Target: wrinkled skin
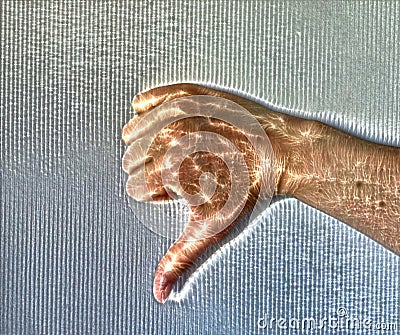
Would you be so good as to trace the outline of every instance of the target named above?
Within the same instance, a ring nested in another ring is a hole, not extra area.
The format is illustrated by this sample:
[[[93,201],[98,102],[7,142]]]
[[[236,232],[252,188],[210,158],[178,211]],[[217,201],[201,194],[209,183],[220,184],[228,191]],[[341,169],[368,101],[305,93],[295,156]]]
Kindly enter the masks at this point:
[[[200,95],[210,95],[231,100],[245,108],[259,121],[268,136],[275,154],[277,164],[275,194],[284,194],[292,196],[346,223],[362,232],[396,253],[400,255],[400,149],[376,144],[362,140],[316,121],[306,120],[272,111],[254,102],[232,94],[192,84],[176,84],[152,89],[136,96],[131,104],[138,115],[123,128],[123,139],[128,145],[132,145],[130,136],[141,117],[163,103],[183,96]],[[246,143],[245,136],[222,121],[215,120],[211,124],[209,120],[199,118],[181,120],[169,125],[167,131],[154,140],[146,158],[146,180],[152,200],[165,200],[170,198],[161,179],[161,165],[162,159],[171,142],[192,131],[205,130],[216,132],[229,139],[241,148],[249,173],[251,183],[245,205],[236,219],[229,226],[221,228],[217,221],[214,226],[208,226],[205,233],[200,228],[196,220],[209,217],[219,210],[228,196],[230,189],[229,172],[223,162],[210,153],[201,153],[192,155],[185,160],[179,172],[179,179],[184,190],[191,195],[199,191],[199,176],[205,172],[211,172],[210,163],[218,169],[217,187],[213,196],[205,204],[191,207],[193,213],[185,230],[163,257],[156,270],[153,290],[155,298],[160,302],[165,302],[174,284],[182,273],[187,270],[206,249],[223,238],[238,221],[253,208],[259,191],[259,181],[257,156]],[[130,170],[130,175],[133,179],[136,171]],[[129,194],[129,180],[126,188]]]

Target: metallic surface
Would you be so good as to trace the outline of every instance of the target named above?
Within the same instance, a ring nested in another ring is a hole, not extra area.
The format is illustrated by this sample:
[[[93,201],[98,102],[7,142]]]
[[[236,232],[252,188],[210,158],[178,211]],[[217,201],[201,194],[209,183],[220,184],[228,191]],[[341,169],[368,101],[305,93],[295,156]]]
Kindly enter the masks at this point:
[[[129,206],[124,190],[124,175],[120,166],[124,148],[120,136],[122,127],[130,118],[130,101],[137,92],[170,82],[193,81],[230,88],[297,115],[319,119],[368,139],[400,146],[399,57],[400,3],[395,1],[295,1],[204,1],[38,2],[4,1],[0,3],[0,292],[0,334],[218,334],[295,333],[300,331],[259,329],[258,318],[323,317],[335,316],[340,306],[346,308],[350,316],[400,325],[400,258],[344,224],[291,199],[275,202],[257,225],[248,228],[234,240],[217,251],[194,272],[174,297],[179,303],[169,302],[161,306],[153,298],[151,289],[155,265],[171,242],[152,233],[137,221]],[[339,330],[326,327],[309,333],[334,334]],[[341,330],[342,334],[364,334],[364,330]]]

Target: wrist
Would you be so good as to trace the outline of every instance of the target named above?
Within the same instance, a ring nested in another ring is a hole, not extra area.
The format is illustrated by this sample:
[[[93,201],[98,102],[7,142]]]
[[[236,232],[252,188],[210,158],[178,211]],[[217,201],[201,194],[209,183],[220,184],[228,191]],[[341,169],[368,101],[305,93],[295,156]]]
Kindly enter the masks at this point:
[[[315,166],[314,161],[314,154],[318,151],[320,139],[322,138],[323,128],[321,123],[314,121],[297,118],[286,115],[282,117],[282,121],[279,128],[274,127],[265,129],[268,135],[275,155],[276,163],[276,184],[275,193],[294,196],[302,187],[306,180],[314,176],[313,167]]]

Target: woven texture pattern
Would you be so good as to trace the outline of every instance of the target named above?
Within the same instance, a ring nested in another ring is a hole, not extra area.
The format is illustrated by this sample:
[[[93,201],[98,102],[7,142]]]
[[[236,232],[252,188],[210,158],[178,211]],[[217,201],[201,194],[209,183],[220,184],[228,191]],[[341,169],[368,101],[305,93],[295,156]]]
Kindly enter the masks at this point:
[[[400,145],[400,22],[400,2],[394,1],[170,1],[56,1],[0,1],[0,334],[301,334],[302,330],[258,328],[258,318],[322,318],[336,315],[338,307],[345,307],[349,315],[360,318],[370,317],[374,322],[395,322],[398,329],[381,333],[397,334],[400,324],[400,258],[347,226],[293,199],[274,202],[260,220],[214,253],[188,278],[178,283],[179,291],[164,305],[157,304],[152,295],[153,274],[157,263],[172,242],[154,234],[138,221],[130,208],[124,189],[125,176],[121,168],[121,158],[125,149],[120,138],[122,126],[131,118],[130,101],[136,93],[151,87],[174,82],[191,81],[229,89],[291,114],[318,119],[364,138],[392,145]],[[313,334],[365,334],[363,330],[330,329],[325,327],[308,331]]]

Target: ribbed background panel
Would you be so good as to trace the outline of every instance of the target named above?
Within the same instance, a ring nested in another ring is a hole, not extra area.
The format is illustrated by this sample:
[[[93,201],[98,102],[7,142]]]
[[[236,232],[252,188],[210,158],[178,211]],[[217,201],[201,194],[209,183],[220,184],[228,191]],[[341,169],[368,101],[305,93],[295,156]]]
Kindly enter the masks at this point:
[[[258,222],[220,248],[193,273],[165,305],[157,304],[152,295],[153,273],[158,261],[171,242],[154,234],[138,221],[130,207],[124,190],[125,176],[121,168],[121,158],[125,149],[121,140],[121,129],[131,116],[130,101],[136,93],[150,87],[173,82],[191,81],[228,89],[254,98],[287,113],[320,120],[370,140],[400,146],[400,1],[173,1],[0,1],[0,334],[303,334],[302,330],[258,329],[258,318],[320,318],[334,316],[339,307],[346,308],[350,316],[397,324],[397,331],[381,331],[385,334],[398,334],[400,326],[400,258],[342,223],[294,200],[288,199],[273,204]],[[364,330],[343,330],[324,328],[307,332],[311,334],[366,334]]]

